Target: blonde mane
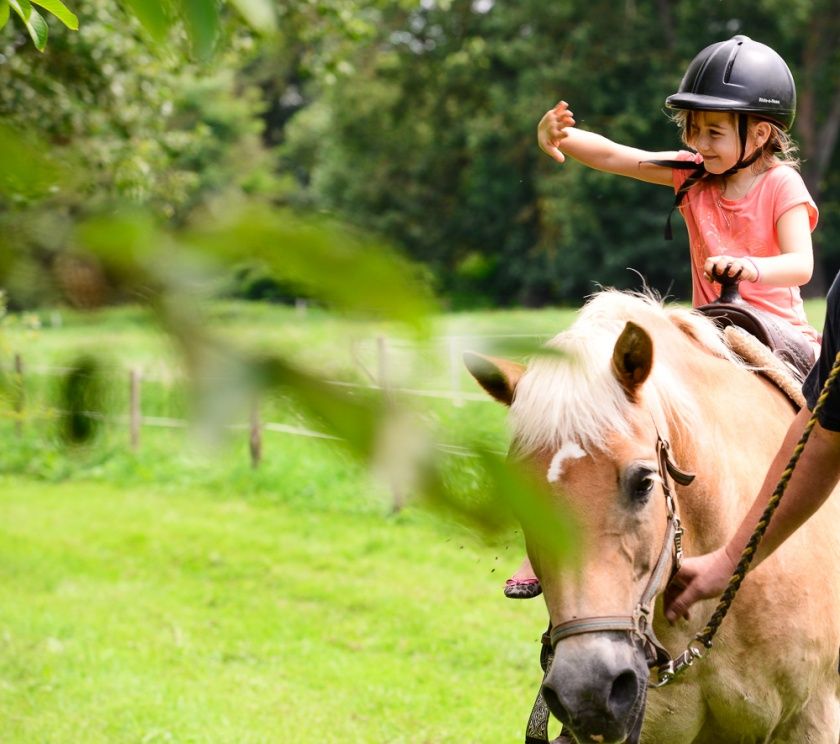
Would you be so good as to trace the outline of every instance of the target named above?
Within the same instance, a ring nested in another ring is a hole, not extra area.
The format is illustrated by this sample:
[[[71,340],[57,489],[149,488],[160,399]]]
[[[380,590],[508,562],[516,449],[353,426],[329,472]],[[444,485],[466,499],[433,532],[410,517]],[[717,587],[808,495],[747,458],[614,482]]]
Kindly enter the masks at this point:
[[[671,346],[684,342],[687,353],[692,342],[714,356],[726,359],[743,366],[727,347],[715,325],[708,319],[684,308],[665,305],[652,295],[607,289],[590,298],[571,327],[553,338],[544,347],[560,354],[542,355],[532,360],[517,386],[510,413],[515,446],[522,455],[545,449],[555,450],[567,442],[575,442],[588,452],[606,449],[607,439],[611,434],[631,436],[631,417],[634,407],[612,372],[611,363],[614,346],[627,321],[631,320],[646,329],[654,339],[654,362],[651,375],[644,387],[644,402],[658,417],[685,422],[696,420],[697,404],[687,384],[676,371],[663,348],[674,354]],[[657,348],[657,337],[669,333],[668,341]]]

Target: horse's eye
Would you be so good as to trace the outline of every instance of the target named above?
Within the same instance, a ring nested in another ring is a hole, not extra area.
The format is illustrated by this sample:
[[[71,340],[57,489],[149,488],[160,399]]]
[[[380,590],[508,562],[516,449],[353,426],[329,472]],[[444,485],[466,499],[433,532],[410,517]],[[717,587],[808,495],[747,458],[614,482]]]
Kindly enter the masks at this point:
[[[624,491],[631,501],[636,504],[642,504],[647,501],[653,489],[656,478],[655,472],[644,466],[636,466],[631,468],[625,473],[624,486]]]

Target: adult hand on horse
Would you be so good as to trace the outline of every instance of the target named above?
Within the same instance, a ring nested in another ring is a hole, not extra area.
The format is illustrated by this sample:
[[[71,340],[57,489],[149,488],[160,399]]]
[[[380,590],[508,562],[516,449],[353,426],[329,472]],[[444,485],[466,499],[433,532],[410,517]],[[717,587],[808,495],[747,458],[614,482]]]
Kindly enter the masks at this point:
[[[680,569],[672,579],[665,591],[664,598],[664,607],[666,619],[672,623],[681,618],[689,619],[689,608],[699,600],[717,597],[725,590],[737,564],[738,557],[732,558],[727,552],[724,546],[717,550],[701,556],[685,559]]]
[[[575,123],[573,112],[568,107],[568,102],[561,101],[543,116],[538,126],[538,144],[543,151],[559,163],[565,162],[565,156],[559,148],[560,141],[568,135],[564,130],[568,127],[573,127]]]

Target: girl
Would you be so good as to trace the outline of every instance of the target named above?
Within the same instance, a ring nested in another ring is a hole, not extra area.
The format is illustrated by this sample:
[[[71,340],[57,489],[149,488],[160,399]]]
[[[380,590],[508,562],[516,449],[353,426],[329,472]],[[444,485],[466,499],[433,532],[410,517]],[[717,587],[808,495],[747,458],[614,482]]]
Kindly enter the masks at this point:
[[[716,275],[741,276],[740,294],[745,301],[790,323],[810,341],[816,358],[821,336],[807,322],[798,287],[810,281],[813,265],[811,235],[818,218],[817,208],[796,168],[795,147],[788,134],[795,114],[796,92],[791,72],[782,58],[769,47],[741,35],[706,47],[690,64],[676,93],[665,100],[681,130],[682,140],[692,151],[652,153],[617,143],[597,134],[576,128],[573,114],[564,100],[545,114],[538,125],[539,148],[561,164],[567,155],[592,168],[674,188],[678,207],[688,228],[694,307],[712,302],[719,297],[711,278]],[[505,587],[506,596],[527,599],[540,594],[540,585],[527,559]],[[669,215],[666,236],[671,237]]]

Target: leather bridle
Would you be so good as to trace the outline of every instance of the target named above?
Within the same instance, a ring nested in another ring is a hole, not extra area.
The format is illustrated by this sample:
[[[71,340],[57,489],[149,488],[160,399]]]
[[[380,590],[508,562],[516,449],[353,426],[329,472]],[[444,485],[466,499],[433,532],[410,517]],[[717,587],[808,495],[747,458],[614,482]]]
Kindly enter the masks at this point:
[[[672,576],[679,569],[683,555],[682,542],[683,530],[680,520],[677,500],[670,479],[683,486],[689,485],[696,477],[679,469],[671,459],[669,443],[657,432],[656,447],[658,466],[667,512],[667,525],[662,547],[658,559],[632,615],[595,616],[567,621],[553,627],[550,623],[542,638],[541,666],[545,676],[551,665],[557,643],[568,637],[588,633],[610,631],[628,632],[640,641],[644,649],[651,674],[648,687],[661,687],[671,681],[676,673],[689,666],[704,653],[697,644],[691,644],[675,660],[656,637],[652,624],[653,604],[668,570]],[[548,728],[549,712],[541,691],[535,699],[526,729],[526,744],[542,744],[548,741]],[[556,742],[564,741],[562,736]]]

